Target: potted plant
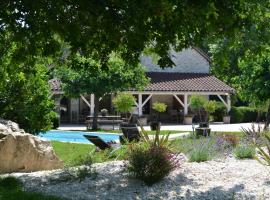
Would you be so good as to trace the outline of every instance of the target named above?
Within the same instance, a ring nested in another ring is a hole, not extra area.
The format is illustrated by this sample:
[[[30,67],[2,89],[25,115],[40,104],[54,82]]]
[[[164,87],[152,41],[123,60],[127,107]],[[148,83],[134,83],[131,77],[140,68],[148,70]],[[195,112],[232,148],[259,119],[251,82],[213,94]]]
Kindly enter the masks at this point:
[[[132,115],[132,112],[134,108],[135,97],[131,94],[127,93],[118,93],[114,99],[113,98],[113,103],[115,107],[117,112],[125,114],[127,123],[129,123],[131,119]],[[128,114],[130,114],[130,116],[128,119]]]
[[[102,116],[106,116],[108,114],[108,110],[104,108],[105,109],[101,109],[101,114]]]
[[[167,108],[167,105],[164,103],[157,102],[153,103],[152,109],[156,111],[157,112],[157,116],[156,120],[150,123],[150,126],[151,130],[157,130],[158,128],[158,126],[159,128],[161,124],[159,120],[160,120],[160,113],[165,112]]]
[[[190,106],[194,111],[198,113],[199,119],[199,126],[200,127],[196,128],[196,134],[197,136],[202,135],[206,136],[210,135],[211,128],[210,130],[209,125],[209,118],[210,114],[214,113],[216,109],[217,105],[216,101],[207,101],[203,96],[195,95],[191,97],[190,102]],[[205,111],[206,113],[204,118],[203,120],[202,112]]]
[[[192,95],[190,98],[190,108],[196,113],[199,118],[199,122],[202,123],[203,123],[202,114],[204,105],[207,101],[206,98],[200,95]]]
[[[189,125],[191,125],[193,121],[193,115],[192,114],[188,114],[184,116],[184,124]]]
[[[230,118],[231,118],[228,112],[227,111],[223,117],[223,123],[226,124],[230,124]]]

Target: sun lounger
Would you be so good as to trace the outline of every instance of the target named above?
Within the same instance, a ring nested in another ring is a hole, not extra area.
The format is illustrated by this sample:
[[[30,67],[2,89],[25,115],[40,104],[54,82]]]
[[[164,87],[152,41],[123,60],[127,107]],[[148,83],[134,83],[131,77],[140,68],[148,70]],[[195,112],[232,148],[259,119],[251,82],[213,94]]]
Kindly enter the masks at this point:
[[[125,140],[129,141],[127,142],[139,141],[140,139],[140,133],[136,124],[132,125],[134,124],[121,124],[121,126],[120,127],[123,133],[122,137],[121,135],[120,137],[120,141],[121,143],[125,143]]]
[[[111,145],[110,145],[101,139],[100,137],[96,136],[89,135],[85,135],[83,136],[96,146],[100,149],[103,150],[110,148],[111,148]]]

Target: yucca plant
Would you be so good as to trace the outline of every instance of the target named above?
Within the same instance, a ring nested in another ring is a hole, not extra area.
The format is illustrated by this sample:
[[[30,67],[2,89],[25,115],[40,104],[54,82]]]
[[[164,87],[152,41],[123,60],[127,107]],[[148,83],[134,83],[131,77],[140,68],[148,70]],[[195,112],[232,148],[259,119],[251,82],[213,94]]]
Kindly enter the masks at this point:
[[[169,144],[169,139],[170,133],[167,133],[163,135],[160,134],[160,127],[158,127],[154,136],[154,138],[150,138],[148,135],[148,134],[145,130],[141,124],[139,120],[138,119],[138,123],[141,129],[140,133],[141,135],[142,141],[150,145],[156,146],[157,147],[168,146]]]
[[[261,163],[261,164],[265,165],[270,166],[270,136],[266,134],[265,135],[265,136],[268,142],[268,144],[266,144],[266,147],[267,151],[265,150],[260,146],[256,143],[255,144],[258,149],[258,152],[259,156],[255,156],[255,159]]]

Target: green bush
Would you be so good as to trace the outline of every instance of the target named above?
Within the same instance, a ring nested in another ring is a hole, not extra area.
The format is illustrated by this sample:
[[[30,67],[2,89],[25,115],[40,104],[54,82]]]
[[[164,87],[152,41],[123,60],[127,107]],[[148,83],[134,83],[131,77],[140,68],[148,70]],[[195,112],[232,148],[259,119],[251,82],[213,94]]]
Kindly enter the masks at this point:
[[[132,112],[133,108],[133,105],[134,107],[136,101],[135,97],[131,94],[127,93],[120,93],[113,99],[113,103],[115,107],[117,112],[122,113],[127,113]]]
[[[55,114],[52,118],[53,129],[57,129],[60,125],[60,119],[58,114],[56,112]]]
[[[205,146],[201,148],[194,148],[191,152],[189,156],[189,161],[192,162],[202,162],[207,161],[211,159],[211,153],[209,148]]]
[[[214,119],[212,120],[215,121],[223,121],[223,117],[226,113],[226,106],[221,102],[217,102],[216,105],[216,109],[214,113],[212,115]]]
[[[231,112],[230,110],[231,122],[234,123],[238,123],[251,122],[255,122],[257,119],[258,114],[258,110],[256,108],[246,107],[232,107]],[[261,120],[263,120],[265,115],[265,113],[262,113],[262,117]]]
[[[155,102],[155,104],[154,102],[152,107],[154,111],[155,110],[157,112],[162,113],[160,112],[165,112],[167,108],[167,105],[164,103]]]
[[[252,158],[255,156],[255,147],[252,145],[242,144],[238,146],[234,149],[234,156],[239,159]]]
[[[132,175],[141,180],[146,184],[151,185],[159,181],[171,172],[179,163],[175,156],[165,147],[152,145],[150,146],[146,143],[138,143],[130,146],[130,149],[128,155],[128,162],[129,160],[128,168],[128,172]]]

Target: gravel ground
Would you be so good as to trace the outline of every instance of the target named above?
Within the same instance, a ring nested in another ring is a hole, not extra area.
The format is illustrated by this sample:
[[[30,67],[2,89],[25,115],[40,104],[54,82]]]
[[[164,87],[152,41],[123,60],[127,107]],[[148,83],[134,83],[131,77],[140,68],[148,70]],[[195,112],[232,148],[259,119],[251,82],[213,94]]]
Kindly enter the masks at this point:
[[[224,160],[218,160],[199,163],[194,163],[184,162],[181,167],[172,172],[170,175],[160,182],[150,187],[146,186],[141,182],[128,176],[124,169],[124,163],[120,161],[109,162],[95,165],[97,173],[96,178],[87,178],[80,182],[79,180],[66,180],[64,171],[52,171],[28,173],[20,173],[12,174],[24,182],[25,189],[76,200],[83,199],[160,199],[214,199],[218,200],[227,199],[270,199],[270,167],[266,167],[253,160],[237,160],[233,158],[227,158]]]

